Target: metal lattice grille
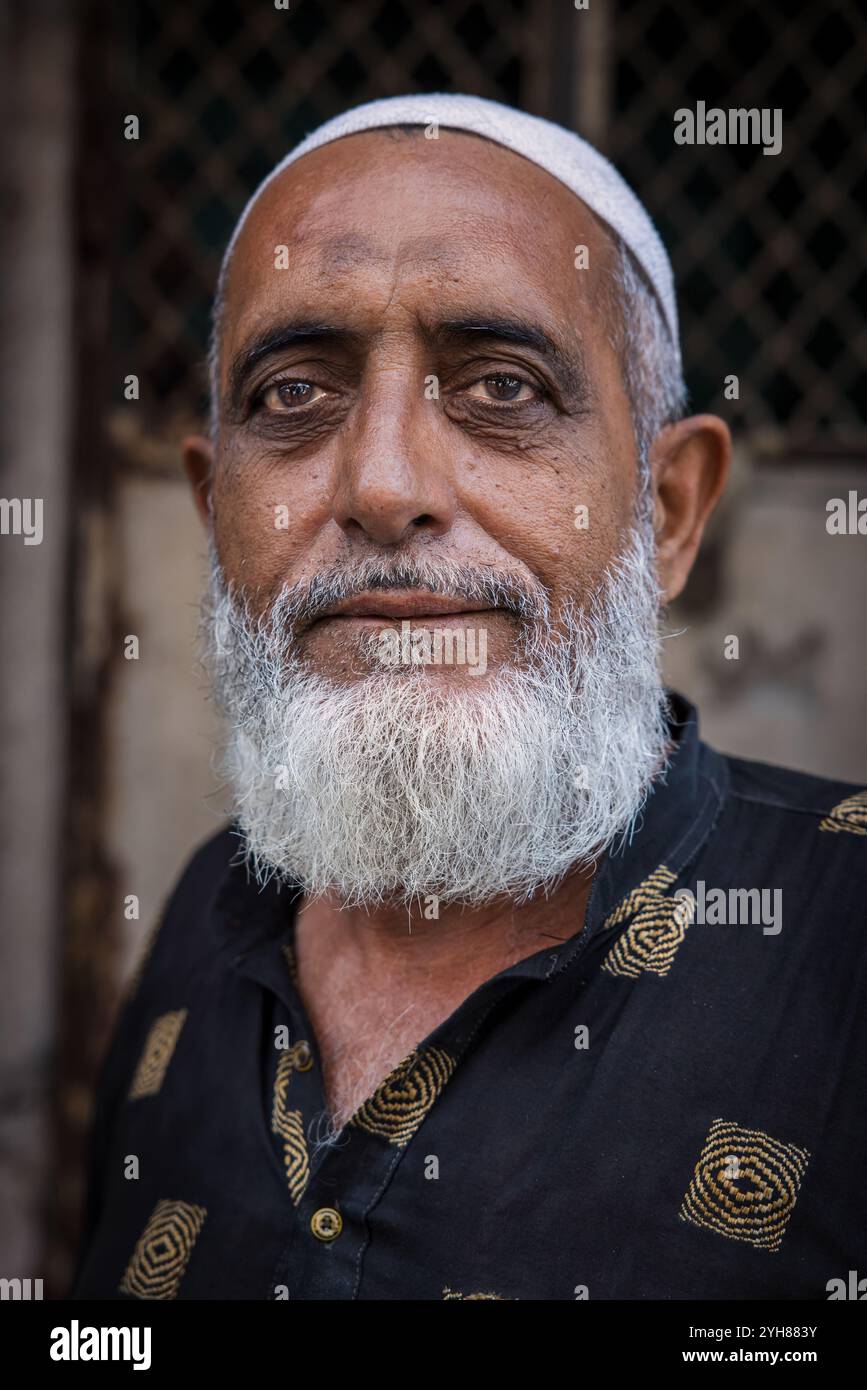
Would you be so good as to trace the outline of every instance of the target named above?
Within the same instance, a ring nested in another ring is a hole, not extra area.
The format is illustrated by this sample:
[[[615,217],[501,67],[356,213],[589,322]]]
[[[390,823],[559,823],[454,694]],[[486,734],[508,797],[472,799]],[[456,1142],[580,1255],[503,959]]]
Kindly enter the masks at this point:
[[[644,0],[621,0],[614,29],[616,118],[611,124],[607,151],[648,203],[673,257],[682,314],[684,358],[694,402],[776,441],[783,426],[790,444],[821,439],[863,443],[867,432],[867,276],[863,255],[867,189],[865,130],[867,126],[867,11],[855,0],[836,0],[818,6],[807,0],[765,6],[734,0],[715,8],[701,3],[649,4]],[[674,112],[703,100],[709,108],[782,108],[783,149],[768,157],[757,146],[673,144]],[[731,372],[739,376],[740,400],[723,399],[723,379]]]
[[[587,115],[587,93],[599,89],[593,132],[648,205],[673,256],[678,285],[688,380],[694,407],[717,409],[761,444],[798,446],[818,440],[863,447],[867,430],[867,274],[861,253],[867,198],[865,162],[867,14],[859,0],[782,0],[763,6],[732,0],[713,11],[700,0],[609,0],[581,13],[567,0],[448,0],[435,4],[398,0],[298,0],[286,11],[247,0],[186,0],[182,7],[140,0],[125,39],[134,68],[130,99],[141,118],[141,138],[124,149],[126,227],[117,280],[117,342],[143,383],[136,449],[202,414],[209,303],[222,248],[251,190],[283,153],[320,121],[356,102],[409,90],[469,90],[565,121]],[[702,100],[709,106],[783,108],[783,151],[769,158],[756,146],[675,146],[673,112]],[[739,376],[740,400],[723,400],[723,381],[730,373]]]
[[[118,335],[135,352],[146,419],[185,418],[200,412],[202,399],[201,361],[207,334],[209,304],[222,250],[237,216],[253,188],[288,149],[323,120],[357,102],[413,90],[463,90],[531,108],[544,61],[544,30],[532,22],[533,0],[451,0],[435,5],[413,5],[412,0],[355,0],[349,5],[306,0],[287,11],[230,0],[189,0],[171,7],[148,0],[138,7],[136,28],[128,35],[136,66],[134,89],[141,121],[141,139],[131,143],[127,183],[129,213],[126,250],[121,271]]]

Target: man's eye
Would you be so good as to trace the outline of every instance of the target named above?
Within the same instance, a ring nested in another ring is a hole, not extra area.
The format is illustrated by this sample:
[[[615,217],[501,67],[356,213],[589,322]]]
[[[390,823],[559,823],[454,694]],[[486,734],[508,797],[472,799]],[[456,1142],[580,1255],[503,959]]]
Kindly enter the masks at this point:
[[[321,398],[325,393],[321,388],[308,381],[300,379],[275,381],[261,393],[260,402],[264,408],[276,411],[284,411],[308,405]]]
[[[540,393],[539,389],[523,378],[509,373],[495,373],[486,376],[468,388],[468,394],[483,399],[506,403],[521,403],[539,398]]]

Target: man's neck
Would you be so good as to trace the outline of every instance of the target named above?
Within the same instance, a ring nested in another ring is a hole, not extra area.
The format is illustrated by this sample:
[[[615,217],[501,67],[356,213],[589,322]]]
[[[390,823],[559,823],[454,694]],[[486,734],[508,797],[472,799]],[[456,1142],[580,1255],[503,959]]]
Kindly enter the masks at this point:
[[[294,930],[299,985],[321,1052],[328,1106],[339,1127],[384,1077],[486,980],[526,957],[555,946],[581,930],[593,875],[587,871],[573,871],[546,897],[542,894],[519,906],[505,899],[477,908],[440,905],[438,918],[425,917],[425,906],[383,905],[371,911],[343,907],[331,896],[301,903]]]
[[[341,907],[336,895],[303,901],[296,918],[296,949],[300,955],[350,959],[361,974],[383,972],[407,977],[415,973],[445,977],[473,973],[490,962],[495,972],[551,944],[558,944],[580,930],[593,876],[592,871],[574,870],[546,897],[542,892],[519,906],[506,897],[478,907],[438,903],[432,896],[410,906],[389,902],[370,909]]]

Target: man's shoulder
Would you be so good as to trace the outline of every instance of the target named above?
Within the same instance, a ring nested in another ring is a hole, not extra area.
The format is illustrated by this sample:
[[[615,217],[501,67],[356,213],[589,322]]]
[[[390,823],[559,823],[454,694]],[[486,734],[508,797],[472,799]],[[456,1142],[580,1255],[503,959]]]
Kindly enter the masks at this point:
[[[240,857],[241,841],[236,828],[227,823],[197,848],[187,860],[139,950],[137,962],[121,995],[110,1046],[103,1063],[98,1090],[103,1109],[113,1103],[123,1085],[127,1084],[133,1057],[139,1054],[154,1020],[185,1007],[191,980],[202,966],[215,958],[214,941],[208,939],[216,900],[233,862]]]
[[[209,946],[205,939],[213,922],[217,899],[233,864],[243,857],[242,841],[236,827],[228,822],[194,850],[184,864],[164,900],[162,909],[143,948],[130,985],[130,994],[138,994],[140,984],[167,976],[178,979],[187,965],[193,966],[205,953],[212,954],[214,942]]]
[[[862,895],[867,878],[867,788],[861,783],[838,780],[756,760],[726,756],[728,772],[731,845],[752,859],[767,854],[775,861],[785,860],[799,877],[803,874],[827,885],[847,883],[846,898],[852,892]]]
[[[234,866],[244,862],[245,858],[243,838],[236,825],[230,822],[224,824],[211,836],[192,851],[182,868],[168,896],[163,914],[166,919],[180,917],[188,924],[198,921],[204,923],[212,920],[218,898]]]
[[[867,788],[864,783],[843,781],[757,760],[726,756],[730,782],[730,794],[735,800],[753,805],[760,811],[823,819],[833,817],[840,821],[840,826],[867,835]]]
[[[214,899],[231,866],[243,858],[243,848],[241,834],[233,823],[227,822],[192,852],[183,867],[174,887],[169,905],[186,905],[188,901],[195,904],[197,912],[207,911],[213,904]]]

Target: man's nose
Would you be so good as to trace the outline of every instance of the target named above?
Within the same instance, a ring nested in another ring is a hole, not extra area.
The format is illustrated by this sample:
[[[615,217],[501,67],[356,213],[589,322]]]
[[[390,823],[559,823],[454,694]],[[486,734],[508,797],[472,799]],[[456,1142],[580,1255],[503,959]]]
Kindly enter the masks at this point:
[[[455,500],[449,461],[443,456],[443,433],[436,400],[426,399],[424,378],[408,367],[393,366],[377,371],[367,384],[353,420],[345,428],[339,454],[339,479],[333,502],[334,518],[346,532],[360,531],[380,545],[397,544],[420,530],[442,536],[454,524]]]

